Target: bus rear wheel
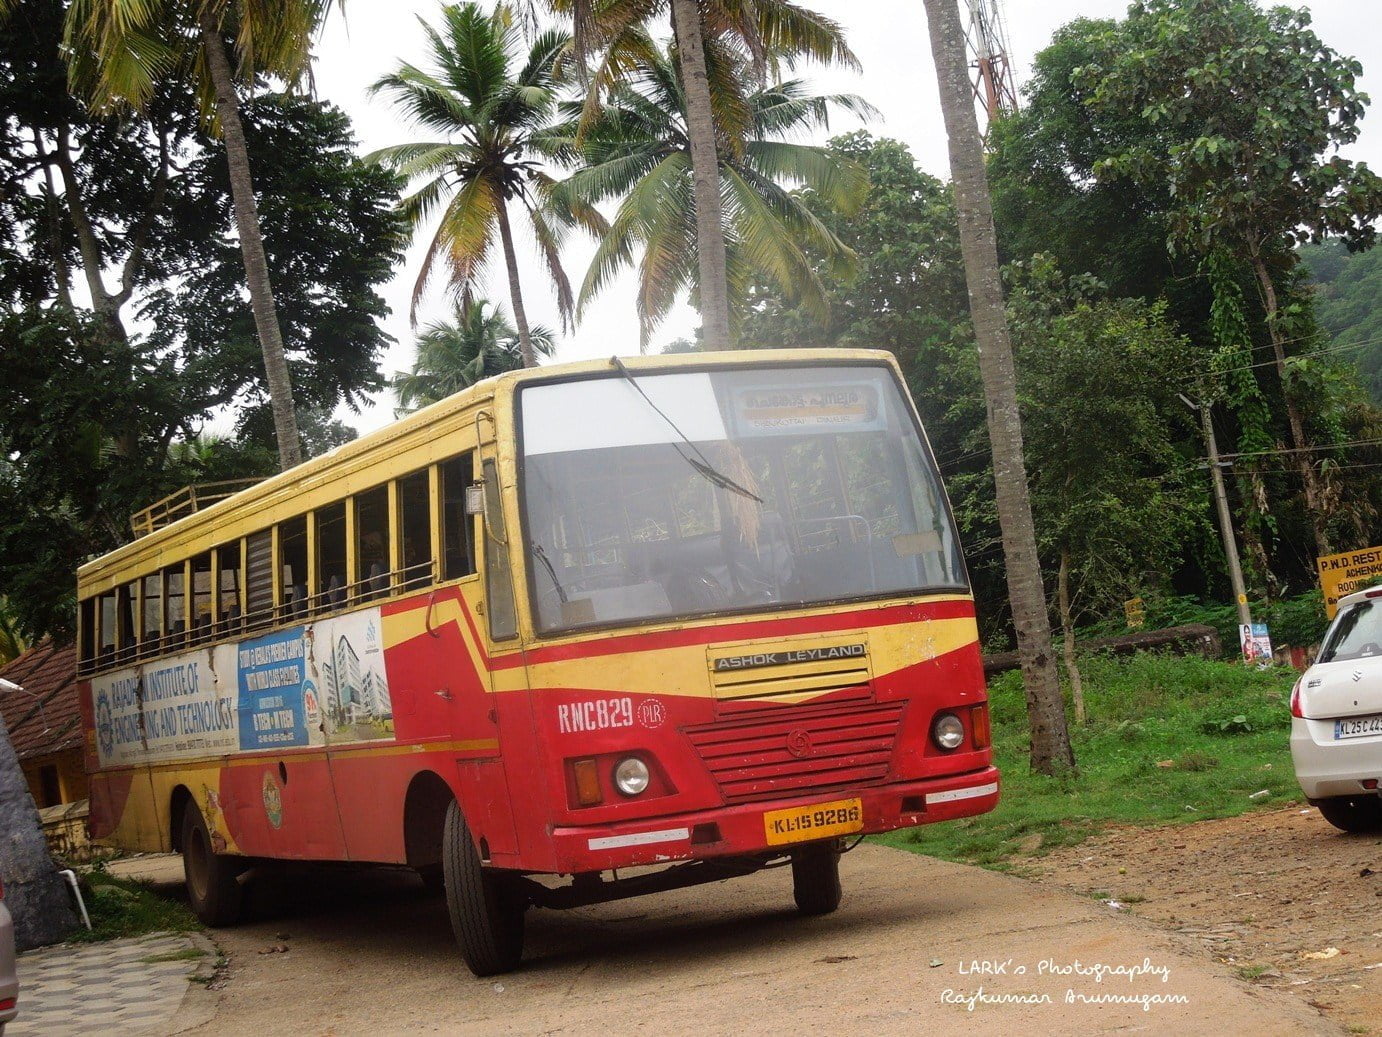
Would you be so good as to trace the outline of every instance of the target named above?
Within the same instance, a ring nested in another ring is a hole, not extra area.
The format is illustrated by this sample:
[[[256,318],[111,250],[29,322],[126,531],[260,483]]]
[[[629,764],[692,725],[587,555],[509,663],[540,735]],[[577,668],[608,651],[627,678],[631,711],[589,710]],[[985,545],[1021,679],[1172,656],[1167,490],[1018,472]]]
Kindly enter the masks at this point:
[[[840,849],[836,841],[805,846],[793,851],[791,858],[794,900],[800,913],[809,916],[825,915],[834,912],[841,902],[842,890],[839,873]]]
[[[210,835],[201,811],[195,802],[187,802],[182,819],[181,844],[187,892],[191,908],[204,925],[222,927],[236,924],[243,917],[244,891],[238,879],[243,865],[238,857],[214,853]]]
[[[478,978],[512,971],[521,960],[524,937],[526,903],[515,883],[506,880],[504,876],[484,867],[469,829],[457,803],[453,800],[447,809],[443,837],[443,875],[448,909],[454,934],[466,964]]]

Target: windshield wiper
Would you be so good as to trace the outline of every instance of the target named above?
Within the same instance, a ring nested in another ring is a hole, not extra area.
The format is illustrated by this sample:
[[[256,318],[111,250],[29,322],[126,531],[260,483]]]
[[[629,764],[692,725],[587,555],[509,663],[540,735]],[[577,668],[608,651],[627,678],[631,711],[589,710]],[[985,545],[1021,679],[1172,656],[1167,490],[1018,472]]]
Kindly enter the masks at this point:
[[[677,435],[697,455],[693,458],[674,442],[669,445],[695,470],[714,485],[752,500],[760,504],[764,503],[763,499],[714,467],[706,456],[652,400],[618,357],[613,356],[610,362],[638,393],[648,405]]]
[[[543,564],[554,586],[560,602],[564,604],[568,602],[568,598],[557,576],[555,569],[541,544],[536,541],[530,541],[533,555]]]

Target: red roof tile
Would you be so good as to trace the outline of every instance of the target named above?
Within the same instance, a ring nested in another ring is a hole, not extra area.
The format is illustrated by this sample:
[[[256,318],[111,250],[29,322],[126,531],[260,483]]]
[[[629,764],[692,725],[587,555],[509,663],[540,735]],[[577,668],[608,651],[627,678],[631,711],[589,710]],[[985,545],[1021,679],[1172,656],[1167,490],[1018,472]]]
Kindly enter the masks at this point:
[[[0,677],[21,686],[25,693],[0,691],[0,707],[13,745],[20,759],[52,753],[82,744],[76,680],[76,653],[74,645],[55,646],[51,641],[45,640],[0,669]]]

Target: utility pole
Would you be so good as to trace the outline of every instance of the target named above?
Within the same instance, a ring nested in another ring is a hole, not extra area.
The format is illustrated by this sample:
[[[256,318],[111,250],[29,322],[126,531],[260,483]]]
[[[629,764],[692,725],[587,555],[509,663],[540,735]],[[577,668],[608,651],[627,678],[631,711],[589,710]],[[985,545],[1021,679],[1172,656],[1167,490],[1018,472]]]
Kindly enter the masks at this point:
[[[984,117],[982,136],[987,147],[990,127],[1001,116],[1014,114],[1019,108],[1008,38],[1000,0],[967,0],[970,17],[969,25],[965,33],[975,98]]]
[[[1251,626],[1252,621],[1242,574],[1235,534],[1233,530],[1231,515],[1212,420],[1211,409],[1208,400],[1196,403],[1182,394],[1177,394],[1182,402],[1191,409],[1199,412],[1213,486],[1220,529],[1227,562],[1232,591],[1234,595],[1240,626]]]

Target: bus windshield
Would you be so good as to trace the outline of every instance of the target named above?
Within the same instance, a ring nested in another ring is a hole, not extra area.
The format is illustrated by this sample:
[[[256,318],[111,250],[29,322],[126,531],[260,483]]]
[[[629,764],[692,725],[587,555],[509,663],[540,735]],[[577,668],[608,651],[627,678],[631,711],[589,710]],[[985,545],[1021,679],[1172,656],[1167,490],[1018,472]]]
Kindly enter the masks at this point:
[[[529,585],[536,627],[544,633],[723,612],[757,610],[965,588],[964,569],[936,470],[892,374],[884,367],[833,365],[625,375],[535,384],[521,389],[522,493]]]

